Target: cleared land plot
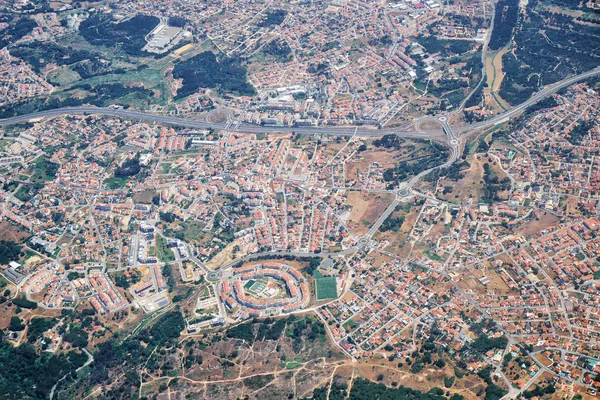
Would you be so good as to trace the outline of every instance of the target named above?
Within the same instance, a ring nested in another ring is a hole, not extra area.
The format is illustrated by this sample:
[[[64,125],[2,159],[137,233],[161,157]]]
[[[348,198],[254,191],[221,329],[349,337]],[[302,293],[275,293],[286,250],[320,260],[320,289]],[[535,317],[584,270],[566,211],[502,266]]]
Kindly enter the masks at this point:
[[[407,256],[411,246],[406,246],[406,240],[412,228],[416,222],[422,205],[410,203],[401,203],[386,221],[396,220],[397,221],[404,220],[398,230],[377,231],[376,238],[378,241],[386,240],[390,243],[386,248],[387,251],[404,256]]]
[[[360,192],[351,192],[348,196],[348,204],[352,206],[352,211],[351,211],[349,219],[359,224],[363,215],[370,206],[370,202],[364,198]]]
[[[32,235],[24,230],[20,228],[9,223],[9,222],[5,220],[0,223],[0,238],[18,243],[21,243],[28,239]]]
[[[359,181],[359,174],[366,175],[370,165],[376,163],[381,168],[387,169],[396,166],[401,159],[404,159],[407,154],[415,147],[413,144],[407,143],[405,148],[398,151],[396,150],[389,151],[383,150],[379,150],[370,143],[369,142],[368,147],[369,150],[360,154],[360,158],[354,157],[350,161],[346,162],[346,179]]]
[[[239,238],[230,243],[218,253],[209,261],[205,265],[210,269],[215,269],[223,265],[234,261],[238,259],[243,257],[244,253],[235,250],[243,243]]]
[[[559,218],[552,214],[548,213],[538,220],[533,220],[525,224],[518,228],[517,232],[524,235],[528,237],[535,237],[539,236],[542,231],[551,227],[559,223]]]
[[[481,197],[481,182],[484,174],[483,163],[482,161],[474,156],[468,156],[467,161],[471,166],[461,172],[465,177],[457,181],[454,181],[450,179],[444,179],[440,180],[439,185],[441,187],[452,186],[452,192],[444,194],[440,191],[439,196],[443,199],[452,202],[460,203],[466,199],[474,199],[473,202],[478,202]]]
[[[369,194],[365,195],[361,192],[350,192],[348,195],[348,203],[352,208],[350,214],[348,227],[353,230],[354,234],[360,235],[365,234],[368,230],[370,226],[374,224],[387,207],[393,201],[393,195],[377,195]]]
[[[134,196],[134,202],[137,203],[151,203],[154,196],[157,195],[157,192],[153,190],[145,190],[145,191],[138,193],[137,192]]]

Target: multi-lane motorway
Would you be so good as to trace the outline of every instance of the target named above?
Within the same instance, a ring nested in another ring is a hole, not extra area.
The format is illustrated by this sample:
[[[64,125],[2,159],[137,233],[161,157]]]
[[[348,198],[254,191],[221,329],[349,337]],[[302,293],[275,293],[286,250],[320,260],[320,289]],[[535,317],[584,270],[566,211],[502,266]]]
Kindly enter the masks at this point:
[[[524,102],[488,120],[464,126],[453,128],[454,132],[462,133],[470,130],[484,128],[499,124],[506,121],[520,112],[562,89],[580,81],[596,76],[600,74],[600,67],[597,68],[563,80],[551,85],[536,93]]]
[[[4,119],[0,119],[0,125],[8,125],[25,122],[34,119],[64,115],[91,114],[111,116],[130,119],[134,119],[185,127],[201,129],[211,128],[218,129],[225,129],[228,124],[223,123],[200,121],[195,119],[172,116],[157,115],[144,112],[122,109],[90,107],[83,106],[81,107],[68,107],[42,111],[38,112]],[[371,136],[378,136],[386,134],[394,134],[412,137],[425,137],[443,133],[439,130],[431,131],[425,130],[421,131],[415,128],[402,130],[394,129],[377,129],[360,126],[336,127],[319,126],[313,127],[292,127],[264,126],[241,124],[238,129],[243,132],[260,133],[293,132],[305,134],[351,136],[355,134]],[[559,90],[572,84],[600,74],[600,67],[563,80],[543,89],[524,102],[488,120],[467,125],[454,127],[453,131],[458,134],[493,126],[503,122],[516,115],[528,107],[551,95]]]

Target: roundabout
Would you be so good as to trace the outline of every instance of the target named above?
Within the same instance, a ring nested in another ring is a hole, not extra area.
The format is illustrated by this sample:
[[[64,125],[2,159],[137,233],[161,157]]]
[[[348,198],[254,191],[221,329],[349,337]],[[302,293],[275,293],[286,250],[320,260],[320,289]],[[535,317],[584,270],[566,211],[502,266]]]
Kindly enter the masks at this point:
[[[410,191],[407,189],[402,189],[397,192],[398,197],[404,198],[410,196]]]
[[[220,272],[216,271],[210,271],[212,272],[208,272],[206,276],[206,279],[211,282],[217,282],[220,280],[221,276]]]

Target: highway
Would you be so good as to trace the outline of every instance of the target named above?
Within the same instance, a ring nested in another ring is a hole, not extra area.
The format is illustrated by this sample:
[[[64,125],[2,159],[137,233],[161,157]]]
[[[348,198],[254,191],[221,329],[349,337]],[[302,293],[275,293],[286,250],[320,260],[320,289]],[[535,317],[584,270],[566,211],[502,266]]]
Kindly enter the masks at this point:
[[[82,107],[68,107],[42,111],[24,115],[0,119],[0,125],[8,125],[26,122],[35,119],[65,115],[93,114],[140,120],[152,123],[160,123],[190,128],[205,129],[209,128],[218,129],[226,129],[232,122],[223,123],[200,121],[195,119],[172,116],[157,115],[133,110],[80,106]],[[431,131],[421,131],[414,128],[407,130],[366,128],[361,126],[331,127],[325,126],[295,127],[264,126],[245,124],[239,124],[239,130],[244,132],[257,133],[264,133],[293,132],[305,134],[322,135],[349,136],[356,134],[367,136],[380,136],[386,134],[393,134],[410,137],[427,137],[443,133],[439,130]],[[453,131],[460,134],[497,125],[520,113],[528,107],[553,94],[559,90],[572,84],[600,74],[600,67],[581,74],[565,79],[539,91],[526,101],[488,120],[467,125],[454,127]]]
[[[463,133],[471,130],[485,128],[502,123],[529,107],[564,88],[578,82],[600,74],[600,67],[563,80],[551,85],[536,93],[524,102],[488,120],[479,122],[464,126],[453,128],[454,132]]]
[[[444,134],[452,156],[443,164],[425,171],[413,177],[396,192],[396,198],[388,207],[363,238],[358,243],[362,246],[367,245],[383,223],[395,209],[400,202],[411,195],[412,188],[427,174],[435,169],[444,168],[456,162],[460,155],[460,134],[497,125],[520,113],[528,107],[555,93],[561,89],[580,81],[600,74],[600,67],[563,80],[540,91],[524,102],[488,120],[464,126],[452,127],[449,123],[451,115],[435,117],[425,117],[414,121],[412,130],[376,129],[366,129],[358,126],[350,127],[282,127],[250,125],[241,125],[237,123],[240,131],[258,133],[295,132],[305,134],[322,135],[353,136],[357,134],[369,136],[380,136],[386,134],[393,134],[411,137],[430,137]],[[227,129],[234,123],[230,112],[225,123],[201,121],[190,118],[156,115],[138,111],[122,109],[87,107],[69,107],[43,111],[25,115],[8,118],[0,120],[0,126],[26,122],[35,119],[64,115],[89,114],[112,116],[121,118],[141,120],[152,123],[160,123],[191,128],[204,129],[210,128],[217,129]],[[420,130],[417,125],[424,121],[435,121],[442,127],[441,131]],[[356,247],[346,250],[355,251]]]
[[[76,115],[89,114],[109,116],[130,119],[141,120],[152,123],[159,123],[190,128],[203,129],[227,129],[232,123],[207,122],[194,119],[171,116],[158,115],[132,110],[92,107],[82,106],[80,107],[68,107],[42,111],[30,114],[0,119],[0,125],[8,125],[26,122],[35,119],[65,115]],[[246,124],[239,124],[239,131],[251,133],[288,133],[293,131],[298,133],[319,135],[352,136],[358,131],[361,135],[367,135],[380,136],[386,133],[396,133],[408,136],[423,137],[442,132],[424,132],[412,131],[398,132],[373,129],[358,129],[354,126],[338,127],[317,126],[313,127],[299,127],[265,126]]]

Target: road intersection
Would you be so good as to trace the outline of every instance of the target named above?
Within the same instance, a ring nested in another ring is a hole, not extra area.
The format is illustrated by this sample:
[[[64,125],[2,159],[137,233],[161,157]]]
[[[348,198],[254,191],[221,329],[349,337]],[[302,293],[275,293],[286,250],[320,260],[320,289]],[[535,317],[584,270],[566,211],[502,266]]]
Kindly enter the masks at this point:
[[[223,265],[216,270],[211,270],[196,258],[192,248],[187,245],[188,255],[185,259],[191,260],[202,268],[206,274],[208,281],[216,285],[221,279],[221,275],[238,263],[257,259],[263,256],[276,257],[332,257],[349,256],[363,248],[369,248],[373,242],[373,238],[387,218],[395,211],[399,204],[417,193],[413,192],[413,188],[428,174],[437,169],[446,168],[459,160],[461,156],[464,137],[473,132],[490,128],[505,122],[518,115],[527,108],[562,89],[575,83],[600,74],[600,67],[587,72],[564,80],[542,90],[523,103],[487,120],[468,125],[453,127],[450,123],[451,118],[461,112],[460,108],[452,114],[422,118],[413,122],[412,127],[400,129],[379,129],[359,127],[285,127],[246,125],[233,120],[231,113],[227,113],[227,121],[221,122],[199,121],[195,119],[156,115],[131,110],[108,108],[78,107],[49,110],[0,120],[0,125],[10,125],[47,117],[77,114],[93,114],[141,120],[153,123],[160,123],[186,127],[204,129],[208,128],[255,133],[267,133],[290,132],[313,135],[354,136],[380,136],[388,134],[410,137],[444,140],[450,150],[450,157],[442,164],[423,171],[407,181],[401,183],[399,188],[393,192],[396,197],[370,228],[367,234],[359,238],[357,245],[334,253],[311,253],[284,251],[257,253]],[[456,286],[457,290],[461,293],[485,315],[487,314],[468,293]],[[542,371],[550,371],[534,359],[541,369],[539,373],[531,379],[521,392],[529,387]],[[227,315],[223,305],[219,300],[218,305],[220,315]],[[421,124],[425,122],[431,127],[438,124],[439,128],[420,129]],[[507,383],[509,382],[498,367],[497,372]],[[511,389],[509,396],[516,395],[516,391]],[[445,271],[435,271],[445,276]],[[96,221],[92,220],[97,231]],[[298,312],[306,312],[314,308]],[[184,259],[178,259],[179,263]]]
[[[210,122],[174,116],[157,115],[144,112],[118,108],[102,108],[86,106],[68,107],[41,111],[29,114],[0,119],[0,126],[22,123],[40,118],[64,115],[73,115],[92,114],[142,120],[147,122],[160,123],[191,128],[204,129],[210,128],[217,129],[228,129],[232,124],[229,114],[227,122]],[[237,123],[237,127],[240,131],[252,133],[296,133],[318,135],[351,136],[355,134],[369,136],[379,136],[387,134],[393,134],[410,137],[427,137],[443,133],[439,130],[421,130],[413,128],[420,120],[416,120],[412,129],[399,130],[395,128],[380,129],[366,128],[362,126],[330,127],[319,126],[313,127],[273,126],[263,126]],[[454,132],[461,134],[494,126],[507,121],[527,108],[562,89],[574,83],[599,75],[600,67],[563,80],[547,87],[535,94],[526,101],[494,117],[487,120],[453,128]]]

